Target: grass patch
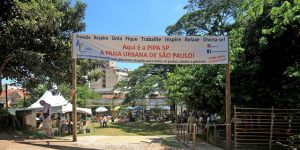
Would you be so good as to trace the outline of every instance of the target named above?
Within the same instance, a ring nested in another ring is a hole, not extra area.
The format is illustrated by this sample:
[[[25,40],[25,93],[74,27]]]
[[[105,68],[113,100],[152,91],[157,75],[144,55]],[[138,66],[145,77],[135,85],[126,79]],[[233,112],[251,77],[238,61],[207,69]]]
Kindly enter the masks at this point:
[[[81,134],[82,135],[97,135],[116,136],[146,136],[165,135],[172,135],[171,129],[170,128],[168,124],[153,122],[154,123],[138,122],[129,122],[125,123],[110,123],[108,124],[108,128],[104,128],[100,127],[98,123],[94,123],[95,132],[93,129],[93,124],[90,124],[89,126],[91,133]]]

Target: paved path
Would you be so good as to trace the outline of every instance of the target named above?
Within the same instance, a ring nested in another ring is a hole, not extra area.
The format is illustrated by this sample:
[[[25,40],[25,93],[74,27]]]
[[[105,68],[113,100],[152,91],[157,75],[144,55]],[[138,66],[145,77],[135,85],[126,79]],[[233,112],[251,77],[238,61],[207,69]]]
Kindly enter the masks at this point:
[[[23,140],[24,139],[6,140],[0,140],[0,144],[1,150],[51,150],[55,149],[70,150],[190,150],[192,145],[189,145],[177,142],[174,136],[78,136],[78,142],[72,142],[72,137],[62,138],[57,139],[31,140],[27,139]],[[202,143],[197,145],[196,149],[203,150],[219,150],[219,149],[208,144]]]

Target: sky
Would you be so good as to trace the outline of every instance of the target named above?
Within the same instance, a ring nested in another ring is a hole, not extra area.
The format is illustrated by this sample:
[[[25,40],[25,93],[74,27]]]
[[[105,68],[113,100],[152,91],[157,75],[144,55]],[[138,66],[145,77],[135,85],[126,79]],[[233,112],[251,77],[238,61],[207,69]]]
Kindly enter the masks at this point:
[[[94,34],[124,35],[135,35],[139,36],[143,35],[156,36],[166,36],[165,30],[167,26],[175,24],[186,12],[186,10],[182,8],[189,3],[185,0],[80,0],[87,4],[86,12],[85,17],[86,29],[83,33]],[[129,70],[133,70],[144,64],[134,63],[123,63],[117,62],[117,67],[124,68],[128,68]],[[9,80],[4,80],[3,84],[4,83],[8,83],[12,81]]]
[[[135,35],[139,36],[143,35],[154,36],[166,36],[165,30],[167,26],[175,24],[186,12],[186,10],[182,8],[187,4],[187,0],[81,0],[87,4],[86,13],[85,17],[86,29],[83,33],[92,34],[127,35]],[[124,68],[128,68],[129,70],[133,70],[142,65],[138,63],[121,63],[117,62],[117,67]]]

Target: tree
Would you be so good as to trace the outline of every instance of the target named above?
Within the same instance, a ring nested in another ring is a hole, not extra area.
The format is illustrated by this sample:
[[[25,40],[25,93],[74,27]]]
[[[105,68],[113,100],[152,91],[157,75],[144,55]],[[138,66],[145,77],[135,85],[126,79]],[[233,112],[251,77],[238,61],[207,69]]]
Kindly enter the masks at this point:
[[[189,36],[194,35],[226,35],[234,26],[235,20],[239,7],[243,1],[241,0],[189,0],[189,4],[184,8],[188,10],[188,13],[184,15],[173,25],[167,27],[166,32],[170,35],[185,35]]]
[[[89,100],[99,99],[102,97],[99,94],[90,88],[89,87],[87,84],[82,84],[77,86],[77,101],[76,101],[78,106],[82,107],[86,107],[87,103],[88,105]],[[70,88],[69,84],[62,84],[58,86],[58,90],[66,99],[70,99]]]
[[[171,98],[175,99],[176,103],[184,104],[191,110],[205,110],[212,113],[219,112],[224,104],[224,68],[219,65],[193,65],[191,66],[183,66],[177,67],[174,73],[169,73],[167,78],[164,82],[165,88],[167,92],[167,96]]]
[[[299,5],[299,0],[291,0],[287,1],[279,0],[271,1],[261,0],[229,1],[215,0],[217,1],[191,0],[189,5],[186,7],[190,12],[185,15],[174,25],[168,27],[166,31],[170,35],[226,35],[226,32],[230,32],[230,49],[232,97],[233,103],[237,105],[263,107],[271,105],[282,108],[299,107],[298,101],[300,97],[299,84],[299,64],[300,60],[299,53]],[[176,73],[170,75],[166,83],[169,90],[168,93],[172,96],[180,98],[184,97],[188,100],[183,100],[187,105],[196,106],[198,103],[207,104],[196,97],[187,97],[187,94],[194,95],[205,94],[214,97],[214,93],[201,93],[201,88],[198,93],[190,83],[197,83],[192,79],[198,76],[199,82],[204,82],[202,86],[210,88],[215,82],[210,83],[202,80],[201,75],[205,75],[207,79],[215,80],[208,76],[213,75],[221,77],[224,73],[222,68],[217,67],[213,69],[203,70],[201,66],[197,69],[203,72],[196,71],[194,66],[175,72]],[[222,94],[222,84],[217,84],[216,86]],[[205,71],[211,72],[213,70],[218,74],[205,73]],[[178,84],[173,80],[177,78],[181,80]],[[187,80],[182,72],[191,78]],[[206,108],[211,108],[212,104],[208,104]]]
[[[232,48],[235,51],[239,51],[239,54],[235,58],[234,69],[232,73],[233,96],[234,102],[237,104],[242,105],[263,107],[268,106],[273,106],[281,108],[293,108],[300,107],[298,101],[300,99],[299,78],[300,74],[299,64],[300,60],[299,49],[300,38],[299,29],[300,19],[299,15],[300,9],[300,1],[296,0],[286,1],[277,0],[273,1],[253,0],[255,1],[246,1],[243,6],[243,10],[240,14],[238,21],[239,27],[233,30],[231,35],[236,38]]]
[[[41,1],[37,0],[4,0],[0,2],[0,54],[0,79],[7,78],[13,79],[21,83],[26,83],[26,86],[36,85],[47,80],[52,81],[56,83],[60,83],[70,79],[71,67],[70,63],[71,61],[71,33],[83,31],[86,25],[83,22],[86,5],[78,0],[75,4],[71,4],[71,1],[59,0],[45,0]],[[34,79],[30,78],[32,74],[36,75]]]
[[[175,65],[153,65],[147,64],[149,65],[144,65],[133,71],[129,73],[128,78],[129,79],[118,82],[115,88],[119,88],[120,90],[128,92],[125,102],[130,102],[136,99],[142,99],[146,97],[144,96],[153,96],[150,94],[155,91],[160,92],[158,93],[164,94],[164,89],[163,80],[167,77],[167,73],[173,71],[175,67]]]
[[[96,81],[101,78],[104,74],[100,68],[99,70],[99,67],[103,67],[104,63],[105,64],[103,61],[97,60],[83,59],[81,59],[78,61],[78,65],[76,66],[77,76],[77,80],[78,84],[86,84],[88,82]]]
[[[213,113],[224,110],[225,92],[224,67],[219,65],[208,66],[206,65],[192,65],[188,67],[184,66],[177,67],[175,73],[170,73],[165,81],[165,87],[168,97],[175,99],[177,103],[181,103],[187,105],[190,109],[201,110],[205,110]],[[232,29],[236,27],[236,19],[238,11],[243,3],[243,1],[237,0],[190,0],[188,5],[184,8],[188,10],[188,13],[184,15],[173,25],[169,26],[166,30],[168,35],[185,35],[189,36],[206,35],[227,35]]]

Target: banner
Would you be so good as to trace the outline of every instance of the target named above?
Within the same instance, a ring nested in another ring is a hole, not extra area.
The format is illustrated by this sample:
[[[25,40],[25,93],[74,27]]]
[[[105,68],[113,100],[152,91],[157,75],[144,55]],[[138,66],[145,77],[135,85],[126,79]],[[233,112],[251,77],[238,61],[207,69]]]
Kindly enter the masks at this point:
[[[228,64],[228,38],[224,36],[137,36],[115,35],[106,35],[84,34],[73,34],[73,58],[99,59],[103,60],[125,62],[141,63],[160,64]]]

